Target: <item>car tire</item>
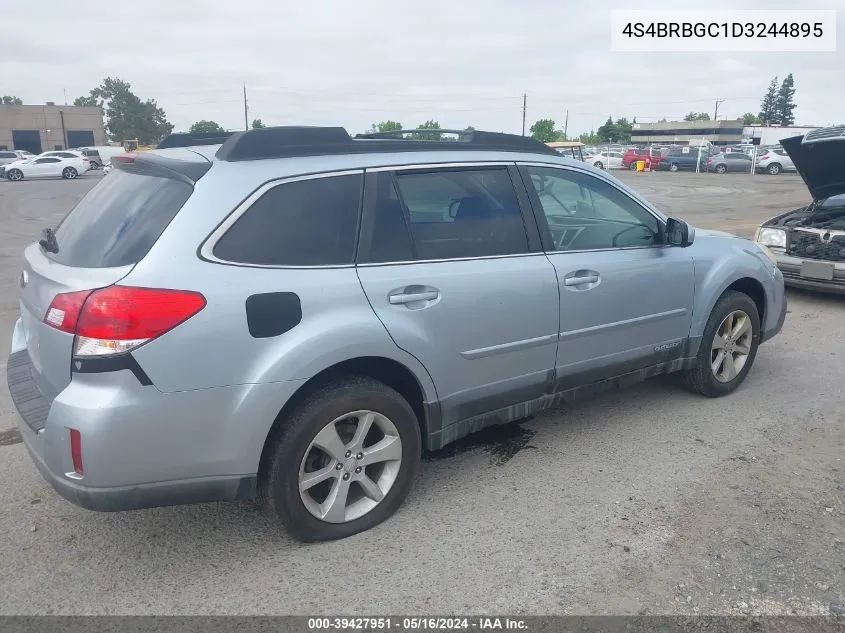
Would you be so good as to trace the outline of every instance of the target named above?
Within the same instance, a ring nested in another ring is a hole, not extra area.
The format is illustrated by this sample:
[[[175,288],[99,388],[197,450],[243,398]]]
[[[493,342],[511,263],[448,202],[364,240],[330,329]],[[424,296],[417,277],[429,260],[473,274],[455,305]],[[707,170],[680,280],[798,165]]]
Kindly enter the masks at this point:
[[[24,176],[23,172],[18,169],[12,169],[6,173],[7,179],[11,181],[19,181],[23,180]]]
[[[760,318],[756,304],[748,295],[735,291],[728,291],[718,300],[711,313],[704,330],[694,367],[682,373],[682,379],[688,389],[696,393],[709,397],[720,397],[733,392],[744,380],[754,363],[760,339]],[[727,340],[729,352],[725,353],[725,331],[732,324],[734,332],[743,326],[746,322],[750,330],[739,335],[734,335]],[[748,350],[744,355],[742,349]],[[727,321],[732,318],[733,324]]]
[[[279,425],[266,444],[259,486],[259,496],[269,510],[276,515],[289,534],[300,541],[313,542],[345,538],[369,529],[387,519],[400,507],[411,488],[420,464],[422,443],[418,420],[409,403],[395,390],[369,377],[353,376],[326,385],[312,392]],[[400,455],[400,459],[367,464],[366,457],[358,457],[383,441],[392,446],[391,456]],[[339,490],[345,490],[353,501],[341,508],[330,501]],[[373,416],[369,434],[357,441],[355,433],[360,433],[364,419]],[[305,488],[308,473],[323,472],[322,482]],[[316,444],[334,444],[334,457]],[[376,439],[375,444],[365,444],[367,438]],[[371,485],[366,488],[362,483],[365,477]],[[337,437],[341,443],[326,441]],[[324,512],[325,507],[338,512]],[[391,435],[383,432],[389,427]],[[326,434],[331,427],[335,432]]]
[[[718,164],[713,170],[717,173],[722,174],[726,173],[727,169],[726,165],[722,164]]]
[[[629,164],[629,169],[632,171],[636,171],[637,169],[637,161],[635,160]]]
[[[100,168],[100,164],[95,161],[90,161],[90,169],[92,170],[96,170]]]
[[[767,168],[768,174],[773,175],[777,175],[781,173],[782,169],[781,165],[777,163],[771,163]]]
[[[679,167],[677,164],[673,163],[671,163],[669,169],[670,171],[675,172],[679,171]]]
[[[599,169],[603,169],[604,167],[603,163],[601,161],[597,161],[593,163],[593,166]]]
[[[76,169],[72,167],[65,167],[62,172],[62,178],[67,179],[74,179],[78,177],[78,173]]]

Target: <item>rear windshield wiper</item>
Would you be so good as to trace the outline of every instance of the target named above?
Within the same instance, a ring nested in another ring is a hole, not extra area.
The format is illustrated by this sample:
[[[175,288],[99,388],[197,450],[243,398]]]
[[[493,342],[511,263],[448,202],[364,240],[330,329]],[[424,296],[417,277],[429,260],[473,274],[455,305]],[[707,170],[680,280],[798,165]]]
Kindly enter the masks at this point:
[[[41,238],[39,241],[39,245],[45,249],[45,251],[52,253],[59,253],[59,247],[53,229],[45,228],[41,234]]]

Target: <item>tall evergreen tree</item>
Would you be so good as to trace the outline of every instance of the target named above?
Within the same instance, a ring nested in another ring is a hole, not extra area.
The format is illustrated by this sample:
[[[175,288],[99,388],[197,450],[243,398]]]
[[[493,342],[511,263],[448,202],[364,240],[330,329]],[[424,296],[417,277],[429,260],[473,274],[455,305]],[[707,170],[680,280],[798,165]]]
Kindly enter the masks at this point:
[[[769,124],[776,123],[776,102],[778,91],[778,78],[774,77],[771,81],[765,94],[761,102],[759,116],[764,124]]]
[[[795,121],[794,112],[796,105],[793,100],[795,92],[793,76],[790,72],[783,81],[777,94],[775,101],[775,115],[778,123],[785,126],[794,124]]]

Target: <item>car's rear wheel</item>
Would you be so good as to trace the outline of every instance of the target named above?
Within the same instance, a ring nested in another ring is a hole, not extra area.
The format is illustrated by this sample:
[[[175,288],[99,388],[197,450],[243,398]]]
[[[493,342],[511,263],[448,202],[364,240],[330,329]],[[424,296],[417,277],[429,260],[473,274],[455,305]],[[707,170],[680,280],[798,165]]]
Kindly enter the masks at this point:
[[[715,172],[720,174],[724,174],[727,170],[727,166],[723,164],[720,164],[715,167]]]
[[[635,160],[630,163],[629,168],[632,171],[636,171],[637,169],[637,161]]]
[[[93,170],[99,169],[100,166],[98,162],[94,161],[90,161],[90,169]]]
[[[421,438],[417,418],[408,402],[392,388],[368,377],[351,377],[330,384],[310,394],[280,425],[265,450],[265,466],[262,473],[261,496],[293,537],[305,541],[322,541],[343,538],[366,530],[385,520],[399,508],[411,488],[421,458]]]
[[[767,170],[770,175],[778,175],[782,170],[781,165],[777,163],[773,163],[768,166]]]
[[[679,166],[677,164],[673,163],[672,163],[669,168],[669,170],[673,172],[677,172],[679,170]]]
[[[73,179],[77,178],[78,174],[77,170],[72,167],[66,167],[62,172],[62,177],[65,179]]]
[[[595,162],[594,163],[594,167],[598,168],[599,169],[603,169],[604,167],[603,163],[601,161],[597,161]]]
[[[6,175],[9,180],[14,181],[18,181],[22,180],[24,176],[22,171],[18,169],[13,169],[8,171]]]
[[[718,301],[712,311],[704,330],[694,367],[683,374],[684,381],[692,391],[710,397],[717,397],[729,394],[742,383],[753,365],[759,344],[760,334],[760,316],[755,302],[746,294],[734,291],[728,291]]]

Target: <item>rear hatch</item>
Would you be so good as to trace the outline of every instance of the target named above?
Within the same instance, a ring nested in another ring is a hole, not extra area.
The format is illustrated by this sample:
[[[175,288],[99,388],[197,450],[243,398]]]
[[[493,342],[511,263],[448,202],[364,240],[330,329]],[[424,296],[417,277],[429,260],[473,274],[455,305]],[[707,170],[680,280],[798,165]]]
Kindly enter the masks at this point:
[[[35,381],[44,396],[51,400],[69,384],[75,335],[65,322],[62,330],[55,326],[68,316],[63,307],[69,303],[61,295],[107,287],[123,279],[147,253],[193,192],[193,179],[162,166],[156,157],[150,156],[134,164],[125,164],[95,185],[61,222],[53,234],[54,240],[46,231],[39,243],[30,245],[25,251],[20,293],[21,322]]]

